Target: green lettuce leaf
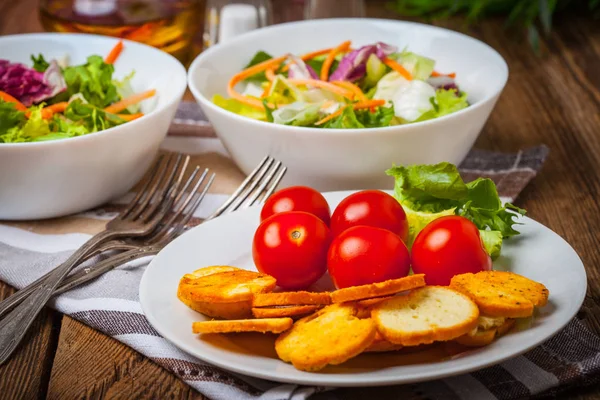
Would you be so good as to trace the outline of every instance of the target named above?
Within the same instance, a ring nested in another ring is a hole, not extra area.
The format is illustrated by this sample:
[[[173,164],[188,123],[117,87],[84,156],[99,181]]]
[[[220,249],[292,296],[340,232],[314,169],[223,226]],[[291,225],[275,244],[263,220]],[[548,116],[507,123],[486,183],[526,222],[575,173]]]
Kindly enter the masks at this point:
[[[31,55],[31,59],[33,63],[33,69],[34,69],[39,72],[45,72],[48,67],[49,67],[49,63],[47,62],[42,54],[39,54],[36,58],[35,55]]]
[[[431,213],[427,212],[415,211],[411,209],[407,206],[403,205],[404,210],[406,214],[409,227],[408,237],[406,243],[405,243],[410,250],[417,235],[427,224],[436,219],[441,217],[450,215],[454,215],[455,210],[454,208],[446,210],[436,213]]]
[[[114,114],[108,113],[101,109],[91,104],[87,104],[78,99],[70,102],[64,113],[64,115],[67,119],[85,127],[90,132],[95,132],[107,129],[127,122]]]
[[[435,65],[435,61],[434,60],[417,54],[412,52],[404,51],[401,53],[397,53],[390,56],[392,58],[396,59],[404,68],[410,72],[414,79],[425,80],[430,77]]]
[[[243,69],[246,69],[263,62],[274,58],[269,54],[263,51],[258,51],[251,60]],[[267,79],[264,72],[260,72],[245,79],[245,81],[253,81],[260,82],[267,81]]]
[[[377,107],[374,113],[367,109],[365,110],[359,110],[353,111],[356,115],[357,120],[366,128],[384,127],[389,126],[391,122],[394,117],[394,112],[393,105],[389,107]]]
[[[133,71],[130,73],[121,80],[113,80],[113,84],[115,85],[119,98],[121,99],[129,97],[135,94],[135,92],[132,87],[131,82],[135,74],[135,71]],[[140,112],[140,103],[135,104],[131,105],[126,108],[127,111],[132,114]]]
[[[290,83],[287,79],[280,75],[277,75],[272,84],[265,98],[268,103],[276,105],[286,104],[290,104],[303,99],[303,95],[301,91],[294,85]]]
[[[6,133],[9,129],[20,126],[26,120],[25,113],[17,110],[14,103],[7,102],[0,99],[0,142],[2,142],[1,136]]]
[[[433,109],[423,114],[417,121],[429,120],[447,115],[468,107],[467,94],[463,92],[457,94],[456,89],[437,89],[435,98],[432,98],[431,101],[434,107]]]
[[[321,55],[323,56],[318,56],[304,62],[312,68],[319,76],[324,62],[328,55]],[[330,68],[329,72],[329,76],[338,68],[339,62],[343,56],[343,54],[338,54],[334,60]]]
[[[273,120],[274,123],[294,126],[311,126],[320,119],[319,112],[321,107],[321,103],[314,103],[296,102],[281,107],[272,112]]]
[[[480,230],[480,234],[485,250],[491,257],[494,261],[500,254],[501,249],[502,245],[502,236],[501,232],[497,231],[485,230]]]
[[[266,115],[264,111],[258,110],[243,103],[235,99],[227,99],[220,95],[214,95],[212,100],[214,104],[220,107],[236,114],[244,116],[250,118],[265,121],[266,119]]]
[[[470,220],[482,231],[499,233],[484,233],[484,244],[487,240],[486,249],[491,254],[496,254],[500,249],[502,239],[519,234],[514,228],[518,215],[524,215],[525,211],[509,203],[503,205],[498,195],[496,187],[493,181],[487,178],[479,178],[467,184],[463,181],[456,166],[446,162],[433,165],[395,166],[385,173],[395,178],[395,196],[402,205],[411,212],[421,212],[420,218],[425,218],[426,214],[434,215],[447,213],[451,210],[456,215],[464,216]],[[420,225],[416,226],[414,234],[418,233]]]
[[[343,129],[364,128],[365,126],[358,120],[355,112],[351,106],[347,106],[343,111],[341,115],[329,121],[322,125],[323,128],[339,129]]]
[[[371,54],[368,59],[366,65],[366,74],[363,83],[363,90],[376,86],[379,81],[387,72],[388,68],[375,54]]]
[[[94,55],[87,58],[87,63],[83,65],[68,67],[63,70],[63,74],[67,85],[67,91],[57,96],[58,101],[63,101],[69,98],[76,93],[81,93],[88,102],[92,105],[100,108],[104,108],[120,99],[117,89],[112,79],[114,70],[114,66],[110,64],[106,64],[100,56]]]

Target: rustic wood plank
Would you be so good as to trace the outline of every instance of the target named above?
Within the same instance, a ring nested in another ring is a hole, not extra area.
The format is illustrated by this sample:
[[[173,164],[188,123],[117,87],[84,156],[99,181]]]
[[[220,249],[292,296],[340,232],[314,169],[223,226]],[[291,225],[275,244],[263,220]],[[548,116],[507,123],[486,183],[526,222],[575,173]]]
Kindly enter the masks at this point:
[[[41,399],[45,397],[59,332],[61,315],[51,310],[45,310],[36,319],[30,330],[9,361],[0,367],[0,398],[7,399]],[[0,300],[6,298],[16,290],[0,281]]]
[[[65,315],[62,326],[48,390],[48,399],[98,399],[102,398],[121,399],[147,398],[152,399],[166,398],[181,399],[201,399],[205,398],[188,386],[175,376],[130,348],[103,334]]]

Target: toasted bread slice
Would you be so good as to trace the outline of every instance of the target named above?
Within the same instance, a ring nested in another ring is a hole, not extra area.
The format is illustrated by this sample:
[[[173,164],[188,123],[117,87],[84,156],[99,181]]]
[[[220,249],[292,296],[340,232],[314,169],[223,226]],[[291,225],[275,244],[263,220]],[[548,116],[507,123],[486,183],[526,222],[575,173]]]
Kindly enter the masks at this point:
[[[531,316],[535,307],[542,307],[547,303],[549,292],[544,285],[514,273],[502,271],[485,271],[474,274],[470,273],[454,276],[451,281],[450,287],[467,295],[477,304],[482,314],[493,317],[518,318]]]
[[[297,292],[277,292],[256,294],[253,298],[252,303],[253,307],[282,306],[311,305],[327,305],[331,304],[331,297],[329,292],[313,292],[299,291]]]
[[[303,316],[309,314],[313,313],[322,308],[322,306],[316,305],[304,305],[302,306],[284,306],[262,307],[258,307],[252,308],[252,314],[257,318],[270,318],[293,317]]]
[[[257,291],[272,290],[275,286],[275,278],[229,266],[211,266],[199,269],[190,274],[184,275],[180,281],[177,293],[178,298],[190,308],[213,318],[234,319],[251,318],[251,297],[246,296],[249,290],[251,294]],[[235,288],[239,289],[236,302]]]
[[[377,332],[373,341],[371,345],[364,350],[365,353],[370,352],[386,352],[401,350],[404,346],[397,344],[392,343],[387,340],[378,332]]]
[[[515,324],[515,319],[507,319],[499,326],[494,326],[490,328],[481,330],[481,327],[465,335],[456,338],[455,341],[463,345],[470,347],[480,347],[488,345],[494,341],[497,338],[510,331]]]
[[[392,295],[401,292],[425,286],[424,274],[419,274],[366,285],[356,286],[340,289],[331,293],[333,303],[341,303],[351,301],[361,300]]]
[[[276,341],[275,348],[278,355],[283,361],[290,362],[299,370],[310,371],[317,371],[329,364],[337,365],[363,352],[373,341],[376,333],[375,326],[371,319],[360,319],[355,316],[356,312],[355,306],[351,304],[335,304],[326,307],[313,314],[298,320],[290,330],[281,334]]]
[[[371,314],[377,326],[378,331],[390,342],[407,346],[413,346],[431,343],[435,341],[447,341],[463,335],[471,331],[477,326],[479,311],[475,303],[461,293],[446,287],[436,286],[428,286],[414,290],[405,296],[397,296],[374,307]]]
[[[212,321],[194,322],[192,326],[193,333],[197,334],[202,333],[226,333],[243,332],[280,333],[289,329],[293,324],[293,320],[290,318],[271,318],[267,319],[251,319],[220,321]]]
[[[383,297],[379,297],[370,299],[362,300],[354,302],[357,308],[357,317],[362,319],[371,317],[371,312],[374,307],[378,304],[386,300],[393,298],[393,296],[385,296]]]
[[[178,289],[178,298],[191,309],[210,317],[222,319],[243,319],[252,318],[251,305],[250,301],[245,301],[229,303],[221,303],[199,302],[192,300],[188,297],[185,297],[183,293]]]
[[[180,281],[179,285],[180,291],[184,297],[199,302],[209,302],[230,303],[242,301],[250,301],[254,293],[261,293],[273,290],[276,285],[276,279],[268,275],[246,270],[237,269],[231,271],[219,272],[201,276],[190,274],[186,274]]]

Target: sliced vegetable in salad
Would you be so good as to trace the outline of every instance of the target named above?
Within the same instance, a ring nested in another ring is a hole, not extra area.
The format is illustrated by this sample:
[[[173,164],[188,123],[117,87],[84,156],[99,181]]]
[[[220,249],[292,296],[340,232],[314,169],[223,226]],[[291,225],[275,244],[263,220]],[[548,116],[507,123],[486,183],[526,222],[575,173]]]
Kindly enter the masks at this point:
[[[443,74],[434,70],[435,61],[412,52],[399,51],[397,47],[380,42],[353,49],[350,40],[333,47],[315,51],[300,56],[291,54],[275,57],[263,51],[257,52],[245,68],[230,79],[227,90],[229,99],[217,94],[212,99],[214,104],[231,112],[253,119],[285,125],[341,129],[382,127],[423,121],[440,117],[468,107],[467,95],[456,84],[455,73]],[[241,82],[245,85],[241,92],[236,89]]]
[[[156,95],[155,89],[135,94],[131,86],[132,72],[122,80],[117,80],[113,77],[114,69],[113,65],[123,50],[123,44],[120,40],[104,60],[100,55],[90,55],[85,64],[68,66],[58,60],[47,61],[43,55],[31,55],[32,67],[0,59],[0,144],[54,140],[84,135],[117,126],[141,117],[139,102]]]

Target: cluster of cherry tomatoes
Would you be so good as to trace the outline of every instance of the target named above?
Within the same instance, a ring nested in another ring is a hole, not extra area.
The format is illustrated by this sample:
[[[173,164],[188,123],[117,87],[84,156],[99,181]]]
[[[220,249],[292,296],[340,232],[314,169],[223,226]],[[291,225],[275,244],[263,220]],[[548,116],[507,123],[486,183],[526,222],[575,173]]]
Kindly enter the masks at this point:
[[[429,285],[448,285],[453,275],[469,272],[477,272],[491,269],[491,259],[484,250],[477,227],[468,219],[457,216],[441,217],[428,224],[417,236],[410,252],[405,244],[409,230],[406,214],[402,206],[395,198],[384,192],[376,190],[361,191],[350,195],[341,201],[332,214],[326,199],[317,191],[305,186],[297,186],[279,190],[267,200],[260,214],[261,223],[255,233],[253,241],[253,258],[258,270],[276,278],[278,286],[287,290],[297,290],[306,289],[317,281],[328,271],[336,287],[342,288],[373,283],[407,276],[412,265],[413,273],[424,273]]]

